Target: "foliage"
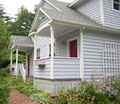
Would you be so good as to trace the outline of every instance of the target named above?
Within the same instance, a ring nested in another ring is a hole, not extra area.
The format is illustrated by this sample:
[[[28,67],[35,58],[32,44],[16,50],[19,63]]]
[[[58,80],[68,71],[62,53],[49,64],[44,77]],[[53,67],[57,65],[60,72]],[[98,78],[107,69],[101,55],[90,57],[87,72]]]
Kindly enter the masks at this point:
[[[7,31],[5,23],[0,19],[0,68],[3,66],[1,65],[6,63],[6,61],[9,61],[9,52],[8,48],[9,38],[8,31]]]
[[[50,96],[47,92],[43,92],[39,93],[40,92],[31,94],[31,96],[30,96],[32,100],[33,100],[41,104],[51,104],[50,99],[49,101],[49,96]]]
[[[20,35],[27,36],[29,32],[32,22],[34,18],[34,14],[29,11],[23,6],[20,8],[20,11],[17,15],[17,17],[13,23],[11,25],[10,29],[11,35]]]
[[[12,85],[13,87],[14,85],[13,89],[16,89],[22,93],[26,94],[28,96],[33,100],[41,104],[51,104],[50,100],[49,99],[50,94],[46,92],[40,91],[38,91],[35,87],[34,88],[32,84],[28,82],[24,83],[22,79],[21,78],[17,78],[17,79],[13,77],[10,79],[10,81]]]
[[[91,79],[93,80],[86,82],[88,81],[81,81],[81,83],[79,85],[72,89],[68,90],[66,91],[68,92],[62,91],[60,92],[58,98],[59,96],[59,100],[60,104],[120,104],[120,83],[117,81],[109,81],[108,79],[104,80],[95,81],[97,80],[93,79]]]
[[[4,73],[0,71],[0,104],[8,104],[8,100],[10,89],[9,85],[10,87],[10,84],[6,77],[4,77],[2,73]]]

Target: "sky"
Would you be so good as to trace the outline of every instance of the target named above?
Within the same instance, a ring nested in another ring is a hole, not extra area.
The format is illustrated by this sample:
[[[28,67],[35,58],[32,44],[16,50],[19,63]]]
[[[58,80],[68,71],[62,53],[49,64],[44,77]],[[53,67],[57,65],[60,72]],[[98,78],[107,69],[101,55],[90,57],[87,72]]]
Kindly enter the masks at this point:
[[[0,4],[4,4],[3,5],[5,9],[6,14],[7,13],[12,17],[16,16],[14,15],[17,14],[21,6],[23,5],[29,10],[32,12],[33,12],[34,8],[34,6],[40,2],[40,0],[0,0]],[[60,1],[67,2],[71,2],[75,0],[58,0]]]

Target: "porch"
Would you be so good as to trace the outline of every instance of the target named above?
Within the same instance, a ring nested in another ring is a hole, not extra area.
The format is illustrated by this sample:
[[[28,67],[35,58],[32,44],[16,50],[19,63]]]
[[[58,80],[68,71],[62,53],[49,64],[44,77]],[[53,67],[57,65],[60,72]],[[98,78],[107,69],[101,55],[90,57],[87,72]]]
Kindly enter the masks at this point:
[[[26,80],[26,76],[32,75],[31,74],[31,72],[34,70],[31,70],[31,64],[33,68],[33,62],[31,62],[31,58],[33,60],[31,56],[33,55],[33,46],[34,46],[31,39],[29,37],[23,36],[11,36],[10,41],[11,42],[10,45],[11,52],[10,61],[10,75],[13,75],[17,77],[20,76],[22,76],[24,81]],[[20,63],[19,60],[20,56],[19,58],[19,52],[24,52],[26,54],[25,58],[26,56],[25,61],[26,61],[24,65],[24,63]],[[13,62],[13,55],[15,55],[15,59]]]
[[[36,37],[37,39],[40,37],[46,38],[47,39],[43,41],[43,44],[36,44],[38,43],[37,41],[41,41],[40,39],[36,41],[35,47],[34,50],[35,48],[36,54],[38,49],[40,50],[39,54],[40,54],[39,58],[36,57],[39,55],[35,54],[34,56],[36,56],[35,62],[34,77],[35,78],[49,79],[53,80],[68,79],[79,79],[84,77],[83,70],[83,48],[83,41],[82,32],[83,28],[78,27],[68,24],[55,22],[51,24],[48,23],[43,26],[38,28]],[[47,43],[49,37],[50,41],[48,42]],[[45,46],[44,47],[44,48],[41,47]],[[45,51],[47,52],[44,52]],[[44,57],[45,56],[47,57]]]

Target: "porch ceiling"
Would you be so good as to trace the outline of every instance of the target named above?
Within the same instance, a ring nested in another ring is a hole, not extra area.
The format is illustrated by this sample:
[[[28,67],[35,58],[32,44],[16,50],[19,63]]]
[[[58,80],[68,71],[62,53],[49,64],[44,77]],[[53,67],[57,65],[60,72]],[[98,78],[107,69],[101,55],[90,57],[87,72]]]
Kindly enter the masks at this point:
[[[66,25],[60,24],[55,24],[53,25],[54,27],[54,36],[57,37],[58,37],[65,34],[66,33],[76,28],[76,27]],[[38,32],[38,35],[41,36],[50,37],[51,36],[50,27],[50,26],[48,26],[42,29],[42,30]]]

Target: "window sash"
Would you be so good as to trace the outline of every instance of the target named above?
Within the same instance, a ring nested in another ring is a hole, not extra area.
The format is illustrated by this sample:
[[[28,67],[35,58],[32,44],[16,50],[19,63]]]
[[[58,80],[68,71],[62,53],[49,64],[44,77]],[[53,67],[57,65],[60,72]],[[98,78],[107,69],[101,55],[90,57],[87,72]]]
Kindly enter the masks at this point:
[[[49,57],[51,57],[51,44],[49,44]],[[55,50],[56,52],[55,47],[55,42],[54,45],[54,57],[55,55]]]
[[[38,48],[37,51],[37,59],[40,59],[40,48]]]
[[[120,10],[120,0],[118,1],[113,0],[113,6],[115,10]]]

